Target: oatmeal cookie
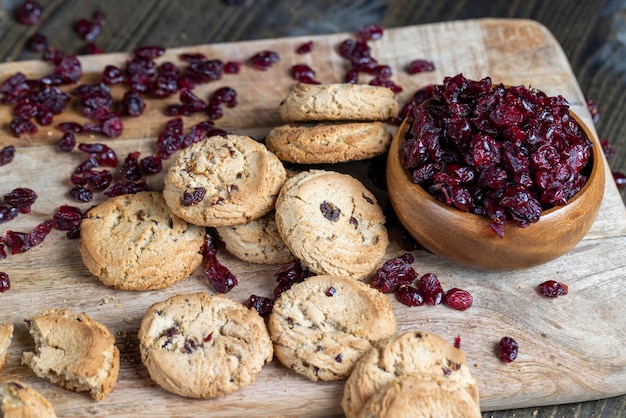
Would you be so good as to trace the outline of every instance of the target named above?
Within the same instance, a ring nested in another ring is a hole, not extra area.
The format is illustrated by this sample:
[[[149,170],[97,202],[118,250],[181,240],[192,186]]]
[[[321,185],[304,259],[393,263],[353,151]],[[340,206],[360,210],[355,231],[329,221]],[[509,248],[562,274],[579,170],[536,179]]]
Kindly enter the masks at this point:
[[[5,364],[12,338],[14,329],[13,323],[4,323],[0,325],[0,371],[2,370]]]
[[[236,225],[249,222],[264,215],[273,209],[276,197],[286,177],[286,171],[279,159],[262,144],[246,136],[227,135],[210,137],[181,151],[165,177],[163,194],[168,205],[174,213],[192,224],[211,227]]]
[[[0,415],[4,418],[56,418],[55,410],[48,400],[30,386],[20,381],[12,380],[0,383]]]
[[[204,243],[205,229],[189,224],[172,213],[159,192],[150,191],[118,196],[108,199],[88,212],[81,224],[81,236],[79,247],[83,261],[87,268],[106,285],[117,289],[142,291],[166,288],[189,276],[202,262],[201,248]]]
[[[333,163],[363,160],[385,153],[388,149],[392,136],[383,123],[379,122],[352,122],[348,123],[293,124],[282,125],[271,130],[265,140],[269,150],[273,152],[283,161],[301,164],[310,164]]]
[[[366,189],[361,182],[349,175],[330,171],[312,170],[302,172],[287,180],[282,188],[276,203],[276,221],[279,232],[294,256],[313,272],[321,275],[325,274],[356,279],[362,279],[373,271],[384,256],[388,243],[388,237],[383,213],[373,194]]]
[[[355,280],[324,275],[310,277],[283,292],[275,302],[268,324],[276,356],[281,363],[313,381],[322,380],[328,381],[345,379],[360,356],[371,347],[373,342],[393,335],[396,328],[396,321],[388,296],[362,282]]]
[[[189,294],[179,294],[152,305],[145,313],[138,333],[142,361],[154,381],[165,390],[188,398],[213,398],[231,393],[248,385],[254,381],[264,365],[273,359],[273,347],[263,319],[254,309],[250,309],[222,295],[211,296],[200,292]]]
[[[349,84],[345,83],[327,84],[313,84],[299,83],[294,85],[287,96],[281,103],[279,109],[281,118],[286,122],[356,120],[363,121],[384,121],[397,116],[399,111],[399,107],[392,90],[386,87],[363,84]]]
[[[102,400],[111,392],[117,380],[120,364],[120,353],[115,344],[115,338],[107,327],[94,320],[84,313],[73,313],[66,309],[49,308],[28,320],[27,325],[35,341],[36,348],[35,352],[24,352],[22,358],[22,363],[30,367],[36,375],[66,389],[81,392],[88,392],[95,400]]]

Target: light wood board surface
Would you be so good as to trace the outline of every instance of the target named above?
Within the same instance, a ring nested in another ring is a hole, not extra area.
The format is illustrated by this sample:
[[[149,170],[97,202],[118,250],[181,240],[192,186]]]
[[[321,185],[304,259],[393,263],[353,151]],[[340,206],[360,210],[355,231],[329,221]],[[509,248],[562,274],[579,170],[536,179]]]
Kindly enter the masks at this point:
[[[462,313],[443,306],[408,308],[392,300],[400,331],[420,329],[439,334],[452,343],[458,334],[470,368],[478,381],[483,411],[590,400],[626,393],[626,294],[625,285],[626,211],[612,180],[607,182],[603,205],[592,229],[579,245],[557,260],[530,269],[505,273],[484,273],[461,268],[423,251],[413,251],[417,273],[436,272],[444,288],[460,287],[474,294],[474,307]],[[252,385],[232,395],[213,400],[190,400],[167,393],[154,384],[140,361],[136,333],[147,306],[175,294],[196,291],[213,292],[198,270],[189,278],[168,289],[144,293],[116,291],[102,285],[84,268],[74,241],[68,240],[62,232],[53,231],[39,247],[0,261],[0,270],[10,274],[13,288],[0,295],[0,322],[12,322],[16,328],[6,367],[0,374],[0,379],[17,378],[31,384],[52,402],[59,416],[198,416],[327,416],[341,413],[342,382],[313,383],[272,361]],[[386,30],[382,39],[371,43],[373,56],[394,70],[394,80],[405,89],[397,98],[403,104],[416,89],[460,72],[472,79],[491,76],[498,83],[532,85],[551,95],[561,94],[567,98],[575,112],[592,125],[582,95],[561,47],[547,30],[535,22],[523,20],[470,20]],[[217,44],[171,50],[160,60],[175,60],[180,52],[200,52],[223,61],[244,60],[260,50],[271,49],[281,54],[281,61],[265,73],[243,66],[240,74],[198,87],[194,92],[203,97],[221,86],[229,85],[239,92],[239,106],[226,110],[216,126],[234,133],[247,134],[259,139],[280,122],[277,107],[293,82],[287,72],[294,63],[308,63],[322,82],[341,82],[347,63],[336,54],[336,46],[352,34],[339,34],[302,38],[274,39],[227,44]],[[101,402],[92,401],[87,395],[66,391],[38,378],[20,362],[22,352],[34,349],[23,320],[48,307],[64,307],[87,313],[113,330],[122,354],[120,377],[111,395]],[[0,168],[0,193],[4,194],[16,187],[30,187],[40,195],[30,214],[0,225],[2,236],[7,229],[26,231],[51,216],[61,204],[76,204],[67,195],[70,171],[84,158],[81,152],[61,153],[55,147],[61,133],[53,128],[42,128],[39,134],[17,140],[7,132],[10,110],[0,106],[0,145],[15,144],[18,148],[14,162]],[[80,138],[108,143],[122,159],[128,152],[140,150],[144,156],[155,152],[154,139],[167,119],[161,109],[175,99],[149,103],[143,117],[125,119],[125,132],[119,139]],[[238,276],[239,284],[228,296],[243,303],[250,294],[271,295],[278,266],[264,266],[242,263],[222,250],[218,258]],[[108,64],[122,65],[129,55],[113,54],[81,58],[86,81],[97,82],[95,74]],[[514,337],[521,347],[518,359],[510,364],[502,364],[493,353],[496,342],[505,335]],[[42,62],[15,62],[0,65],[0,81],[18,70],[32,76],[44,75],[52,69]],[[555,300],[538,296],[534,286],[551,278],[569,285],[569,294]],[[335,166],[338,171],[348,171],[361,178],[386,206],[386,195],[367,180],[367,163]],[[403,69],[414,58],[433,59],[437,71],[409,76]],[[402,255],[398,229],[392,229],[387,258]],[[295,47],[308,40],[314,40],[314,51],[307,55],[294,54]],[[152,189],[162,188],[162,175],[148,178]],[[54,120],[81,120],[71,114]],[[203,118],[186,118],[186,127]]]

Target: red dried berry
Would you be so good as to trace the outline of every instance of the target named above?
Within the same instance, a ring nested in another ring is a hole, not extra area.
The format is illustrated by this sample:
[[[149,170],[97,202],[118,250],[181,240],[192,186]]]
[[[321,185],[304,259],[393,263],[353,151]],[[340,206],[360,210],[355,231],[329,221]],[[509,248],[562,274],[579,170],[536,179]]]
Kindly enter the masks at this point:
[[[436,275],[432,273],[427,273],[420,277],[417,287],[420,293],[424,298],[425,303],[432,305],[439,305],[442,301],[444,293],[440,283]]]
[[[429,72],[435,70],[435,64],[431,61],[421,59],[417,59],[410,62],[406,71],[410,74],[414,74],[424,72]]]
[[[6,146],[0,150],[0,166],[2,166],[8,164],[13,161],[15,154],[15,148],[13,145],[10,145]]]
[[[141,46],[143,47],[136,48],[133,52],[134,57],[139,58],[146,60],[153,60],[159,57],[164,55],[165,51],[165,48],[157,46]]]
[[[30,37],[27,43],[27,47],[30,51],[35,52],[43,52],[48,46],[47,40],[46,36],[40,33],[36,33]]]
[[[290,288],[294,284],[302,281],[311,276],[311,272],[303,268],[301,264],[297,261],[293,261],[281,267],[275,275],[276,281],[278,283],[274,290],[274,299],[277,299],[282,293]]]
[[[238,62],[233,61],[229,61],[224,64],[224,65],[223,69],[224,73],[231,74],[238,74],[240,71],[240,63]]]
[[[26,188],[15,188],[10,192],[4,195],[4,202],[13,207],[19,209],[21,213],[29,213],[32,205],[36,200],[38,196],[32,189]]]
[[[83,54],[88,55],[102,54],[106,52],[105,51],[92,42],[93,43],[90,43],[86,44],[82,51],[83,51]]]
[[[409,253],[405,253],[404,255],[387,260],[377,271],[372,281],[371,286],[384,293],[392,293],[399,289],[400,285],[413,282],[417,278],[417,274],[411,265],[414,261],[414,257]]]
[[[61,139],[60,139],[58,144],[61,151],[65,152],[69,152],[73,150],[76,145],[76,140],[74,132],[70,131],[66,131],[68,132],[65,132]]]
[[[461,339],[460,335],[455,336],[454,345],[455,348],[460,350],[461,348]]]
[[[124,115],[131,116],[138,116],[142,114],[146,106],[144,101],[140,93],[132,90],[128,90],[124,95],[122,99],[122,111]]]
[[[53,221],[45,221],[34,228],[28,233],[24,233],[11,231],[7,231],[5,239],[5,243],[10,250],[12,255],[25,252],[43,242],[46,237],[52,229],[53,225]]]
[[[89,154],[95,158],[99,165],[102,165],[112,167],[116,167],[118,163],[118,158],[114,150],[108,146],[104,144],[98,143],[82,143],[77,146],[79,150]]]
[[[360,38],[366,41],[369,40],[376,40],[382,38],[384,30],[381,26],[375,23],[368,23],[359,29],[358,34]]]
[[[568,286],[564,283],[558,282],[553,280],[549,280],[542,283],[537,286],[537,291],[541,294],[547,297],[554,298],[562,295],[566,295],[568,292]]]
[[[315,72],[307,65],[303,64],[298,64],[291,67],[291,74],[293,78],[297,81],[304,83],[311,84],[317,84],[320,83],[314,80],[315,76]]]
[[[86,202],[90,202],[93,198],[93,194],[91,191],[80,185],[78,185],[69,190],[69,194],[71,197],[79,201]]]
[[[126,194],[136,194],[136,193],[148,190],[148,184],[143,180],[137,182],[129,182],[121,181],[108,188],[104,193],[106,196],[112,197],[121,195]]]
[[[79,208],[67,205],[61,205],[53,216],[53,227],[58,230],[66,231],[70,231],[81,223],[83,218],[83,214]]]
[[[615,151],[611,145],[611,143],[606,139],[604,138],[599,140],[603,151],[607,159],[609,159],[615,156]]]
[[[267,317],[271,312],[273,308],[274,301],[270,298],[254,295],[250,295],[246,302],[245,301],[245,306],[250,309],[254,309],[258,312],[260,316]]]
[[[144,158],[139,161],[139,165],[142,172],[149,175],[156,174],[160,173],[163,169],[162,161],[160,157],[155,155],[151,155],[153,156],[148,156]]]
[[[105,84],[110,85],[122,83],[125,81],[125,76],[123,72],[118,68],[112,65],[107,65],[103,71],[101,81]]]
[[[15,16],[17,20],[21,23],[25,25],[35,25],[40,21],[42,13],[42,8],[37,2],[31,1],[24,1],[15,11]]]
[[[205,270],[205,277],[216,291],[219,293],[226,293],[239,284],[236,278],[229,269],[222,265],[216,257],[217,249],[213,241],[213,238],[207,235],[203,248],[201,251],[203,255],[203,266]]]
[[[597,106],[593,100],[591,99],[586,99],[586,104],[592,118],[593,123],[596,124],[599,122],[600,116],[599,110]]]
[[[222,76],[224,64],[221,60],[214,59],[212,60],[200,61],[191,63],[187,69],[188,74],[198,83],[205,83],[220,79]]]
[[[182,201],[182,205],[186,207],[198,204],[204,197],[207,190],[203,187],[196,187],[190,190],[184,190]]]
[[[619,172],[612,172],[612,175],[616,185],[619,189],[626,187],[626,174]]]
[[[30,120],[19,117],[14,117],[10,123],[10,129],[14,136],[18,138],[24,134],[32,134],[37,132],[38,130],[37,126]]]
[[[308,41],[301,44],[296,48],[295,52],[299,54],[305,54],[311,52],[313,48],[313,41]]]
[[[119,170],[121,177],[124,181],[137,181],[141,179],[142,175],[138,160],[139,160],[140,152],[136,151],[128,154],[124,160]]]
[[[404,283],[397,288],[395,292],[396,299],[403,304],[410,307],[419,306],[423,305],[424,299],[417,288],[409,284]]]
[[[452,288],[446,292],[443,301],[444,304],[456,310],[464,311],[471,307],[473,303],[473,299],[472,295],[468,292],[464,290],[457,288]]]
[[[512,362],[517,358],[519,346],[517,342],[511,337],[505,336],[500,340],[496,346],[496,353],[499,359],[503,362]]]
[[[251,57],[248,61],[254,68],[265,71],[274,64],[280,61],[280,57],[279,54],[273,51],[266,50],[257,53]]]
[[[0,272],[0,293],[10,290],[11,285],[9,275],[4,272]]]

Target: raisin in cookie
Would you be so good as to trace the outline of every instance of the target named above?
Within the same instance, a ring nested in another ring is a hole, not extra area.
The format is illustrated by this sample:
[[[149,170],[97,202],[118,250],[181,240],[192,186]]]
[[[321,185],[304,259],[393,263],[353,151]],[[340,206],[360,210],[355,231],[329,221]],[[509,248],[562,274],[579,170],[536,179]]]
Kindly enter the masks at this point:
[[[359,281],[325,275],[310,277],[303,282],[297,283],[281,294],[275,302],[268,324],[276,356],[282,364],[314,381],[321,380],[338,380],[346,378],[361,355],[371,347],[373,342],[393,335],[396,328],[396,320],[388,297],[379,291]]]
[[[465,357],[463,353],[452,345],[437,335],[425,332],[415,331],[401,334],[376,342],[370,350],[365,353],[355,365],[352,372],[346,381],[342,403],[342,407],[347,417],[357,417],[369,399],[376,393],[392,382],[396,377],[413,373],[425,373],[444,377],[459,383],[477,403],[479,403],[477,383],[465,363]]]
[[[167,203],[175,214],[193,224],[212,227],[243,224],[264,215],[273,209],[276,197],[286,177],[286,171],[281,161],[262,144],[246,136],[227,135],[210,137],[181,151],[165,176],[163,193]]]
[[[279,234],[275,220],[274,211],[261,217],[241,225],[216,227],[216,229],[227,250],[238,258],[244,261],[261,264],[285,264],[293,260],[293,256]]]
[[[282,188],[276,203],[276,221],[279,232],[294,256],[313,272],[320,275],[325,274],[356,279],[362,279],[372,272],[384,256],[388,243],[388,237],[383,213],[374,196],[356,179],[349,175],[330,171],[312,170],[302,172],[287,180]]]
[[[31,387],[23,382],[13,380],[4,382],[0,386],[0,416],[4,418],[55,418],[56,415],[53,407],[47,399]]]
[[[66,309],[49,308],[26,321],[36,346],[35,352],[24,352],[22,358],[22,363],[29,366],[39,377],[46,378],[53,383],[66,389],[81,392],[88,392],[95,400],[102,400],[111,392],[117,380],[120,364],[120,354],[112,334],[107,327],[94,320],[84,313],[73,313]]]
[[[480,418],[482,415],[478,404],[460,383],[439,375],[421,373],[404,375],[397,377],[385,387],[373,394],[358,416],[363,418]]]
[[[202,256],[199,252],[204,242],[205,234],[204,228],[192,225],[173,214],[165,202],[161,193],[152,191],[118,196],[108,199],[88,212],[81,224],[81,238],[79,246],[83,261],[87,268],[106,285],[118,289],[139,291],[160,289],[170,286],[188,276],[202,263]]]
[[[12,323],[5,323],[0,325],[0,372],[4,367],[8,354],[8,350],[10,346],[13,334],[14,327]]]
[[[279,109],[281,117],[285,122],[320,121],[356,120],[365,121],[385,121],[398,115],[399,107],[392,90],[386,87],[363,84],[349,84],[345,83],[327,84],[313,84],[299,83],[294,85],[287,96],[281,103]]]
[[[249,309],[241,304],[221,295],[209,296],[203,293],[176,295],[149,307],[144,316],[138,333],[142,361],[154,381],[165,390],[185,397],[196,398],[213,398],[231,393],[250,384],[260,372],[263,366],[272,359],[273,351],[271,340],[263,319],[254,309]]]
[[[283,161],[301,164],[310,164],[333,163],[362,160],[382,154],[388,150],[392,135],[382,122],[353,122],[351,123],[324,123],[312,125],[308,124],[304,125],[289,124],[277,127],[271,130],[265,140],[269,150],[273,152]]]

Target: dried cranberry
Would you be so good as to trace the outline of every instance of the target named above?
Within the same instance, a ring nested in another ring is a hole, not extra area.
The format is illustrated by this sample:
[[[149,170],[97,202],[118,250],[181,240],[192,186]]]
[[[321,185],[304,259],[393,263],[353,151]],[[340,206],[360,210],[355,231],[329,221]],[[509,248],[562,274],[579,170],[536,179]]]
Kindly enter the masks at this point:
[[[131,89],[141,92],[148,92],[152,78],[156,72],[155,67],[156,65],[154,61],[136,57],[127,62],[125,78]]]
[[[93,192],[92,192],[83,186],[76,186],[69,190],[69,195],[73,198],[79,201],[86,202],[90,202],[93,198]]]
[[[376,77],[370,81],[370,85],[386,87],[390,89],[396,94],[400,93],[403,90],[401,86],[397,85],[396,83],[391,80],[384,78],[378,77]]]
[[[104,144],[98,143],[82,143],[78,145],[78,149],[94,157],[98,163],[98,164],[111,167],[116,167],[118,163],[118,158],[114,150],[108,146]]]
[[[204,247],[202,251],[203,255],[203,266],[205,270],[205,277],[216,291],[219,293],[226,293],[239,284],[236,278],[229,269],[222,265],[218,260],[216,256],[217,250],[211,236],[207,236]]]
[[[102,133],[107,136],[111,138],[115,138],[120,136],[123,130],[123,123],[121,118],[118,114],[114,113],[109,113],[104,116],[99,118],[100,128]]]
[[[248,61],[254,68],[265,71],[271,66],[281,60],[279,54],[273,51],[265,50],[266,51],[261,51],[253,55]]]
[[[31,88],[27,82],[27,78],[23,73],[17,72],[5,80],[0,86],[0,93],[3,95],[2,100],[2,104],[11,104],[16,102],[20,98],[23,93],[30,91]]]
[[[282,293],[290,288],[294,284],[302,281],[313,274],[308,270],[303,268],[301,264],[297,261],[293,261],[281,267],[275,275],[276,281],[278,283],[274,290],[274,298],[277,299]]]
[[[187,69],[188,74],[198,83],[205,83],[216,80],[220,79],[222,75],[224,64],[221,60],[214,59],[204,61],[192,62]]]
[[[461,348],[461,339],[460,335],[455,336],[454,345],[455,348],[460,350]]]
[[[9,221],[16,218],[18,215],[20,211],[18,208],[12,206],[8,206],[0,205],[0,223]]]
[[[305,54],[311,52],[313,48],[313,41],[308,41],[301,44],[296,48],[295,52],[299,54]]]
[[[517,358],[519,345],[513,338],[506,336],[500,340],[496,346],[496,353],[499,359],[503,362],[512,362]]]
[[[162,161],[160,157],[155,155],[145,157],[138,162],[142,172],[148,174],[148,175],[160,173],[163,169]]]
[[[37,126],[30,120],[19,117],[14,117],[10,123],[10,129],[14,136],[18,138],[24,134],[32,134],[37,132],[38,130]]]
[[[54,73],[56,76],[60,77],[62,84],[73,84],[77,82],[82,75],[82,68],[80,62],[76,56],[72,54],[68,54],[62,58],[60,62],[56,65]]]
[[[107,65],[102,73],[102,77],[101,81],[105,84],[110,85],[121,83],[125,81],[125,76],[123,72],[118,68],[112,65]]]
[[[186,207],[189,206],[195,205],[202,201],[205,195],[206,191],[205,187],[196,187],[188,191],[187,189],[183,194],[182,205]]]
[[[68,132],[79,133],[83,132],[83,126],[78,123],[74,122],[64,122],[57,125],[58,129],[65,133]]]
[[[615,151],[611,145],[611,143],[606,139],[604,138],[599,140],[603,151],[607,159],[609,159],[615,156]]]
[[[375,23],[368,23],[359,29],[358,34],[361,39],[366,40],[375,40],[380,39],[383,35],[384,30],[381,26]]]
[[[621,189],[625,187],[626,187],[626,174],[619,172],[612,172],[612,175],[614,180],[617,187]]]
[[[542,283],[537,286],[537,291],[541,294],[547,297],[554,298],[562,295],[566,295],[568,292],[568,286],[564,283],[558,282],[553,280],[549,280]]]
[[[74,132],[70,131],[64,133],[58,144],[61,151],[65,152],[69,152],[73,150],[76,144],[76,140]]]
[[[294,79],[299,82],[309,84],[318,84],[320,83],[314,80],[315,76],[315,72],[307,65],[303,64],[298,64],[291,67],[291,74]]]
[[[414,257],[409,253],[405,253],[404,255],[387,260],[376,272],[371,284],[375,288],[384,293],[392,293],[396,291],[400,285],[413,282],[417,278],[417,274],[411,265],[414,261]]]
[[[183,105],[186,110],[190,113],[200,112],[206,110],[208,104],[198,97],[189,90],[187,89],[182,89],[179,94],[179,99]]]
[[[417,284],[417,287],[420,293],[424,298],[425,303],[432,305],[439,305],[442,301],[444,293],[440,283],[436,275],[432,273],[427,273],[420,277]]]
[[[354,84],[358,83],[358,79],[359,73],[357,69],[353,68],[349,69],[351,70],[348,70],[344,78],[344,82],[350,84]]]
[[[233,61],[229,61],[224,64],[224,65],[223,69],[224,73],[231,74],[238,74],[240,71],[240,63],[238,62]]]
[[[408,66],[407,70],[409,74],[414,74],[422,72],[427,72],[434,71],[435,69],[434,63],[431,61],[421,59],[417,59],[410,62]]]
[[[464,290],[457,288],[452,288],[446,292],[443,301],[444,304],[454,309],[463,311],[467,309],[472,306],[473,302],[473,298],[471,294]]]
[[[99,191],[106,189],[110,185],[112,181],[112,173],[108,170],[94,170],[88,169],[83,172],[83,179],[87,181],[90,186],[92,190]]]
[[[85,45],[82,51],[84,55],[89,55],[102,54],[106,52],[95,44],[92,42]]]
[[[83,18],[80,18],[76,23],[75,28],[77,32],[84,40],[89,41],[93,41],[100,34],[102,27],[99,23],[94,21]]]
[[[270,298],[254,295],[250,295],[244,305],[250,309],[254,309],[258,312],[260,316],[267,317],[271,312],[273,308],[274,301]]]
[[[141,115],[146,106],[141,94],[132,90],[128,90],[124,95],[122,99],[122,111],[124,115],[131,116],[137,116]]]
[[[12,254],[24,253],[33,247],[38,245],[42,242],[52,229],[53,225],[53,221],[45,221],[34,228],[28,233],[16,232],[8,230],[5,239],[5,243],[10,250]]]
[[[0,293],[10,290],[11,285],[9,275],[4,272],[0,272]]]
[[[125,194],[135,194],[144,191],[148,190],[148,184],[143,180],[137,182],[131,182],[121,181],[108,188],[104,193],[106,196],[112,197]]]
[[[42,12],[42,8],[37,2],[31,1],[24,1],[15,11],[15,16],[17,20],[21,23],[25,25],[34,25],[40,22]]]
[[[143,47],[136,48],[133,52],[135,57],[147,60],[153,60],[159,57],[164,55],[165,52],[165,48],[157,46],[141,46]]]
[[[73,174],[82,174],[85,170],[93,168],[98,166],[99,164],[95,156],[90,156],[78,165],[74,170]]]
[[[397,288],[395,292],[396,299],[403,304],[411,307],[420,306],[424,304],[424,299],[417,288],[409,284],[404,283]]]
[[[21,213],[29,213],[32,205],[36,200],[38,196],[32,189],[26,188],[17,188],[4,195],[4,202],[11,206],[19,209]]]
[[[46,36],[40,33],[36,33],[30,37],[27,44],[28,49],[33,52],[42,52],[46,49],[48,45]]]
[[[207,59],[205,55],[200,53],[184,53],[179,55],[179,57],[182,61],[190,63],[197,62],[206,61]]]
[[[140,154],[139,150],[128,154],[124,160],[120,168],[120,172],[121,178],[125,181],[137,181],[141,179],[142,175],[138,161]]]
[[[592,118],[593,123],[596,124],[599,122],[600,116],[599,110],[597,106],[593,100],[591,99],[586,99],[586,104]]]
[[[13,161],[15,154],[15,148],[13,145],[10,145],[6,146],[0,150],[0,166],[2,166],[8,164]]]
[[[229,107],[235,107],[237,104],[237,92],[231,87],[226,86],[216,90],[211,96],[211,100],[215,100],[221,103],[225,103]]]
[[[93,119],[97,119],[106,115],[111,111],[113,103],[113,98],[111,94],[110,89],[106,84],[99,84],[91,85],[83,84],[74,89],[73,93],[80,95],[80,107],[85,116]]]
[[[68,231],[79,225],[82,221],[83,215],[79,208],[67,205],[61,205],[53,216],[53,227],[58,230]]]

